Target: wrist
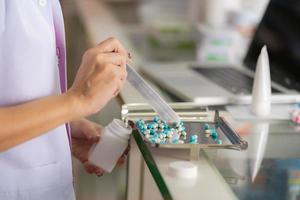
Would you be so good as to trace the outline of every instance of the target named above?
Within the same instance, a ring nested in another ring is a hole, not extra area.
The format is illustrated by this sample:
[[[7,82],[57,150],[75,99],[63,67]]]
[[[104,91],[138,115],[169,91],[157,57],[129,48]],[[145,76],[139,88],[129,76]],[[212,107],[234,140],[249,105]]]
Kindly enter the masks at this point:
[[[75,121],[81,118],[86,116],[83,111],[85,109],[81,109],[83,108],[82,101],[80,100],[80,96],[68,91],[69,92],[64,93],[63,96],[66,102],[67,102],[69,113],[70,111],[70,121]]]

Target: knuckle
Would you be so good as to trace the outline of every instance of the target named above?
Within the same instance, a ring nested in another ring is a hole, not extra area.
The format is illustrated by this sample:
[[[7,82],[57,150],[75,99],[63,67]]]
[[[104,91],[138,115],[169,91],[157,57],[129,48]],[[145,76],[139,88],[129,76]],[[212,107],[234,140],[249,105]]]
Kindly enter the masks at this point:
[[[113,37],[109,37],[108,41],[109,40],[112,42],[118,42],[118,39],[116,37],[112,36]]]
[[[104,59],[103,55],[98,53],[98,54],[95,55],[95,61],[98,63],[102,63]]]
[[[119,81],[119,77],[118,77],[117,73],[113,73],[112,79],[114,82],[118,82]]]
[[[84,57],[88,58],[92,57],[92,56],[94,53],[93,49],[89,49],[85,51],[83,55]]]
[[[121,43],[117,38],[113,37],[111,37],[110,41],[113,45],[119,49],[123,49],[123,47]]]

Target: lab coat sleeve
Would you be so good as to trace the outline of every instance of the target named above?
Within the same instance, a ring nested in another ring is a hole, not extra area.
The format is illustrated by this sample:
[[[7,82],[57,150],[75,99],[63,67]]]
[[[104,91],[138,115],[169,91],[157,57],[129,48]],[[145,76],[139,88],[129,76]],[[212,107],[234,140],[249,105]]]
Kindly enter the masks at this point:
[[[0,0],[0,34],[4,31],[5,27],[5,12],[6,14],[5,10],[6,12],[5,5],[5,1],[7,0]]]

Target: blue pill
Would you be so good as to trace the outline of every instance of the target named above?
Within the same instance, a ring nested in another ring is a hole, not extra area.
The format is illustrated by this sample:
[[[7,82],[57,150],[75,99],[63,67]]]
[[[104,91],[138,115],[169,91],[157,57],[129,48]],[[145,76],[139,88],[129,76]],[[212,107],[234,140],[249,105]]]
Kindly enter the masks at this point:
[[[167,134],[171,131],[170,130],[166,130],[166,128],[163,132],[163,133]]]
[[[199,137],[195,134],[194,134],[190,136],[190,140],[197,140],[198,138]]]
[[[216,142],[221,145],[223,143],[222,140],[221,141],[220,139]]]
[[[164,130],[170,130],[170,127],[166,124],[164,124]]]
[[[208,130],[210,128],[209,124],[205,123],[204,126],[204,130]]]
[[[144,127],[144,125],[142,124],[137,124],[137,127],[141,129],[145,128]]]
[[[172,140],[173,145],[174,144],[176,144],[180,141],[177,139],[176,139]]]
[[[168,142],[164,141],[161,141],[160,144],[166,144]]]
[[[145,122],[143,120],[139,120],[135,123],[139,125],[144,125]]]
[[[155,116],[153,119],[154,122],[159,122],[160,120],[158,116]]]
[[[181,135],[179,135],[175,133],[175,135],[174,133],[172,139],[174,139],[179,140],[180,136]]]
[[[183,127],[181,127],[180,126],[179,131],[183,132],[181,131],[186,131],[186,129],[183,125]]]
[[[190,144],[196,144],[198,141],[198,136],[195,134],[194,134],[190,136],[189,141]]]
[[[172,136],[172,132],[170,130],[167,134],[166,132],[166,136],[170,138]]]
[[[150,142],[155,143],[156,143],[156,139],[152,138],[150,138]]]
[[[212,139],[216,140],[218,137],[218,133],[215,131],[214,130],[211,134]]]

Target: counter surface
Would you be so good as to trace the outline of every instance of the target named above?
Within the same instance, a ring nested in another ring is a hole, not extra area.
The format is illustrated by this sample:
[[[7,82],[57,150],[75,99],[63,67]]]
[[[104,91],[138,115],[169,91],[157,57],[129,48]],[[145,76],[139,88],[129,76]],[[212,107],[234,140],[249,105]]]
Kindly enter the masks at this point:
[[[161,192],[158,196],[162,199],[206,199],[241,199],[246,200],[254,199],[258,200],[263,199],[296,199],[300,197],[300,153],[299,149],[300,143],[300,128],[291,122],[287,121],[260,122],[238,121],[233,120],[226,112],[222,112],[234,127],[234,129],[249,143],[249,147],[246,151],[224,150],[208,150],[200,151],[200,160],[195,163],[199,166],[199,177],[194,181],[187,181],[177,180],[169,176],[166,171],[169,162],[180,160],[187,160],[188,156],[186,151],[153,148],[138,140],[131,140],[132,148],[129,163],[129,169],[127,198],[132,200],[137,199],[156,199],[157,191]],[[91,42],[94,45],[109,36],[114,36],[120,39],[134,57],[132,65],[138,67],[146,62],[141,56],[126,32],[131,26],[124,27],[116,17],[110,7],[101,1],[93,0],[86,1],[76,0],[77,7],[81,18],[85,26]],[[123,103],[135,103],[144,102],[142,97],[127,83],[120,95],[122,99]],[[152,175],[152,182],[148,180],[147,169],[144,160],[150,170],[159,173],[159,176]],[[171,97],[153,85],[163,96],[168,101],[173,101]],[[155,179],[162,177],[166,185]],[[156,186],[150,186],[154,179]],[[168,192],[163,192],[166,186]]]

